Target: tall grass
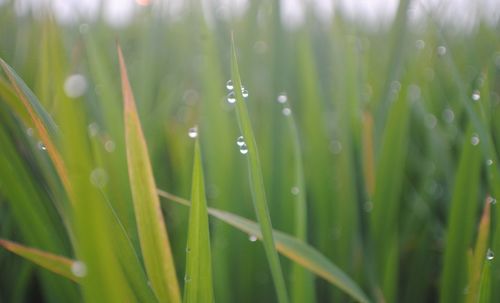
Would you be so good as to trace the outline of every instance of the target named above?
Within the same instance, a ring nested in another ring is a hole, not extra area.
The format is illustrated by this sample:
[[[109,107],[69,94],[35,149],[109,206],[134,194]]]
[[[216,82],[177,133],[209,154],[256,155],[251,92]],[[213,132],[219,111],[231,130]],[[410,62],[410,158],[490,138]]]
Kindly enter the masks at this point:
[[[407,15],[412,1],[401,1],[394,23],[367,26],[344,17],[339,10],[330,21],[318,21],[311,7],[306,6],[303,24],[287,29],[280,20],[280,1],[250,1],[241,16],[230,10],[227,19],[215,4],[202,7],[198,1],[188,1],[184,13],[173,20],[162,3],[140,8],[130,24],[116,29],[99,18],[87,23],[58,24],[48,11],[28,17],[16,15],[13,1],[0,4],[0,291],[0,302],[207,302],[354,302],[498,302],[499,298],[500,268],[494,254],[500,254],[496,198],[500,196],[499,156],[500,54],[499,24],[480,23],[473,30],[460,32],[430,12],[417,27]],[[194,144],[187,132],[196,125],[200,135]],[[158,195],[180,203],[160,202]],[[235,85],[229,92],[225,86],[228,79]],[[243,148],[236,143],[240,135],[246,143]],[[235,93],[235,104],[227,101],[230,93]],[[248,91],[247,99],[240,89],[242,83]],[[122,47],[117,53],[116,39]]]

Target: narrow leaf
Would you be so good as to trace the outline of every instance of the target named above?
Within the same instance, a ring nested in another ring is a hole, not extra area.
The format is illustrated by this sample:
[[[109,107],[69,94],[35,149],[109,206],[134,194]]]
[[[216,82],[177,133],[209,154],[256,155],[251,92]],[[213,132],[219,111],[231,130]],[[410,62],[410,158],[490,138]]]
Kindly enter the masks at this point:
[[[150,161],[145,140],[135,105],[135,101],[129,81],[121,49],[118,45],[118,53],[121,71],[122,89],[124,104],[124,113],[126,148],[131,189],[141,249],[148,277],[157,296],[161,302],[181,302],[180,292],[176,276],[173,257],[171,251],[165,223],[161,211]]]
[[[69,279],[73,281],[77,281],[77,277],[73,274],[71,268],[76,262],[68,258],[52,254],[38,249],[32,248],[6,240],[0,238],[0,245],[7,250],[28,260],[42,267],[59,275]]]
[[[208,217],[201,159],[199,143],[196,139],[192,183],[192,190],[191,197],[192,205],[190,209],[188,236],[188,241],[186,251],[186,268],[184,292],[184,302],[188,303],[207,302],[213,302],[213,296],[212,273],[210,243],[209,232]]]
[[[484,269],[484,265],[487,259],[487,253],[489,236],[490,226],[490,203],[489,201],[490,197],[488,197],[483,212],[479,225],[479,229],[475,247],[473,255],[472,262],[471,271],[469,276],[468,291],[466,301],[470,303],[478,302],[481,280],[482,273]]]
[[[238,124],[248,150],[246,155],[248,160],[248,164],[250,177],[250,184],[255,212],[263,234],[263,244],[270,267],[272,276],[275,286],[279,303],[284,303],[288,302],[288,297],[285,283],[278,255],[276,251],[273,238],[271,221],[269,213],[258,151],[249,115],[242,92],[242,85],[239,73],[234,39],[232,36],[231,73],[234,86],[234,91],[236,98],[236,109]]]
[[[340,289],[344,291],[354,299],[360,302],[370,302],[367,296],[355,282],[327,258],[313,247],[308,244],[285,233],[273,230],[273,235],[275,239],[275,248],[280,253],[336,286]],[[255,222],[231,213],[212,208],[208,208],[208,213],[220,220],[248,234],[255,236],[261,240],[263,239],[260,226]],[[191,205],[190,201],[183,199],[161,190],[158,190],[158,194],[163,197],[174,202],[187,206]]]

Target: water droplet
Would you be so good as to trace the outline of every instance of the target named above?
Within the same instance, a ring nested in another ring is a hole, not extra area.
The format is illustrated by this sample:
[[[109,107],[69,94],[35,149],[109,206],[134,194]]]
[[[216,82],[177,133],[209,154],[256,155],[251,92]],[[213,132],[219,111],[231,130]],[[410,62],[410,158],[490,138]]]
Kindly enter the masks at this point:
[[[290,116],[291,114],[291,109],[287,107],[284,107],[282,110],[282,114],[286,116]]]
[[[342,150],[342,145],[340,141],[334,140],[332,142],[331,140],[329,147],[330,151],[334,154],[339,154]]]
[[[257,236],[253,235],[249,235],[249,241],[252,242],[256,242],[258,240]]]
[[[239,149],[241,154],[247,154],[248,152],[248,148],[246,144],[247,143],[243,143],[240,147],[240,149]]]
[[[437,118],[432,114],[427,114],[424,119],[425,121],[425,125],[430,129],[432,129],[436,127],[437,123]]]
[[[364,211],[367,212],[371,212],[373,208],[373,202],[371,201],[366,201],[363,206]]]
[[[196,126],[191,128],[190,128],[188,132],[188,136],[191,138],[196,138],[198,135],[198,130]]]
[[[295,186],[291,188],[291,194],[294,195],[298,195],[300,193],[300,189],[296,186]]]
[[[486,159],[486,164],[487,166],[491,166],[493,164],[493,160],[492,159],[488,159],[487,161]]]
[[[227,90],[233,90],[234,88],[234,86],[232,80],[228,80],[226,83],[226,86]]]
[[[277,102],[283,104],[287,102],[288,100],[287,95],[284,93],[280,93],[282,94],[278,95],[277,100]]]
[[[34,133],[34,129],[33,128],[30,128],[26,129],[26,134],[31,137],[32,137]]]
[[[186,247],[186,253],[190,253],[191,251],[192,250],[188,247]]]
[[[98,188],[104,188],[108,181],[108,175],[106,171],[102,168],[97,168],[93,170],[92,171],[90,175],[90,180],[93,185]]]
[[[114,141],[112,140],[107,140],[104,145],[105,150],[110,153],[114,151],[116,146]]]
[[[425,42],[422,40],[417,40],[415,43],[415,45],[418,50],[422,50],[425,46]]]
[[[475,101],[479,101],[480,99],[480,91],[478,90],[474,90],[472,94],[472,100]]]
[[[72,272],[74,276],[81,278],[86,276],[87,272],[87,268],[84,262],[80,261],[76,261],[72,263],[71,268],[71,272]]]
[[[88,129],[89,135],[90,137],[94,137],[97,136],[99,129],[98,124],[94,122],[88,125]]]
[[[84,35],[88,33],[89,29],[89,25],[87,23],[83,23],[79,25],[79,30],[80,34]]]
[[[496,204],[497,200],[496,202],[496,199],[490,196],[487,197],[487,202],[491,204]]]
[[[477,146],[479,144],[480,140],[479,136],[477,134],[473,134],[471,138],[471,144],[475,146]]]
[[[492,260],[494,259],[494,253],[491,249],[490,247],[487,251],[486,258],[486,259],[491,261]]]
[[[41,150],[45,151],[47,149],[44,143],[40,141],[37,143],[37,146],[40,151]]]
[[[452,109],[447,108],[449,109],[445,109],[442,114],[444,120],[448,123],[452,123],[454,121],[455,115]]]
[[[243,146],[244,144],[245,146],[245,142],[243,136],[240,136],[238,137],[236,142],[239,147]]]
[[[443,56],[445,55],[447,51],[445,46],[441,46],[437,47],[437,52],[438,56]]]
[[[190,282],[191,281],[191,277],[190,276],[186,274],[184,278],[185,283],[186,282]]]
[[[236,99],[234,91],[232,91],[227,95],[227,99],[228,103],[233,104],[236,102]]]
[[[87,89],[87,81],[85,77],[83,75],[79,74],[73,74],[66,78],[64,85],[64,90],[67,96],[71,98],[76,98],[80,97],[84,95]]]
[[[249,96],[248,90],[242,86],[241,91],[243,97],[246,98]]]

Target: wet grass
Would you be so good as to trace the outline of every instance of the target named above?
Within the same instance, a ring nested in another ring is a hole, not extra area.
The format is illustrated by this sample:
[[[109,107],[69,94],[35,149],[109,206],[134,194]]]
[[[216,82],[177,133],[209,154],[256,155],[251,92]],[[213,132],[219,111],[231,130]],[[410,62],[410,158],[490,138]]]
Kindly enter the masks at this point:
[[[500,195],[498,158],[500,123],[500,43],[497,26],[481,24],[470,32],[459,32],[431,18],[416,30],[406,16],[409,1],[402,1],[393,26],[366,28],[339,15],[329,23],[317,21],[311,10],[305,15],[305,22],[292,30],[278,22],[277,2],[251,2],[243,15],[207,23],[198,5],[191,4],[185,15],[173,21],[159,14],[159,8],[143,8],[130,25],[114,29],[99,19],[89,24],[58,25],[48,16],[37,18],[15,16],[12,3],[3,4],[0,11],[0,147],[0,302],[100,302],[207,302],[371,302],[498,302],[499,298],[500,268],[493,254],[500,251],[496,198]],[[160,202],[158,195],[177,203]],[[233,89],[227,90],[227,81],[232,79]],[[237,89],[243,84],[249,95]]]

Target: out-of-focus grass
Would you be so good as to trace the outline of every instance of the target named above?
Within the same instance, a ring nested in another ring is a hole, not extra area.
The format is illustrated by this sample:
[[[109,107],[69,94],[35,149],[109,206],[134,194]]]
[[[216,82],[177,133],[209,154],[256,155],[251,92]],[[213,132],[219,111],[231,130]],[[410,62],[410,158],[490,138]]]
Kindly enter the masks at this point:
[[[45,12],[31,16],[18,17],[9,0],[0,6],[0,56],[3,60],[0,85],[0,238],[22,244],[32,259],[56,255],[77,261],[76,284],[0,248],[0,301],[88,302],[159,301],[179,301],[181,292],[173,281],[182,281],[186,268],[186,250],[189,210],[165,203],[160,212],[155,186],[186,198],[192,191],[192,142],[187,135],[188,129],[198,124],[203,157],[194,167],[204,167],[204,196],[219,218],[233,223],[248,234],[212,219],[198,226],[209,237],[212,266],[215,302],[260,302],[309,300],[320,302],[362,300],[394,302],[465,301],[495,302],[499,301],[500,266],[491,253],[500,253],[499,211],[493,202],[500,194],[498,155],[500,132],[500,49],[499,26],[481,22],[475,29],[459,33],[430,14],[417,26],[407,17],[411,1],[402,1],[393,24],[368,28],[344,18],[339,10],[330,22],[318,21],[312,9],[306,9],[303,23],[291,30],[280,23],[280,1],[249,1],[245,12],[225,18],[217,7],[190,0],[184,13],[174,20],[163,13],[162,3],[141,9],[129,25],[114,29],[99,18],[89,23],[59,24]],[[115,39],[121,42],[130,82],[126,86],[135,96],[134,122],[125,117]],[[226,102],[226,80],[241,78],[250,96],[245,102],[237,90],[237,105]],[[484,199],[491,194],[491,224],[480,223]],[[231,30],[235,35],[239,74],[232,69]],[[274,100],[285,92],[294,119]],[[241,154],[235,140],[243,133],[247,141],[248,154]],[[241,217],[261,221],[265,248],[253,242],[261,235],[258,225]],[[172,261],[165,260],[165,241],[172,251]],[[246,115],[240,130],[236,113]],[[251,197],[255,198],[260,215],[255,216]],[[274,248],[291,259],[278,259]],[[248,186],[248,169],[254,182]]]

